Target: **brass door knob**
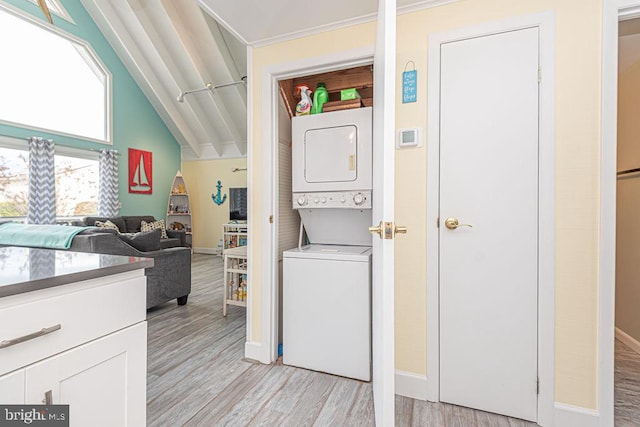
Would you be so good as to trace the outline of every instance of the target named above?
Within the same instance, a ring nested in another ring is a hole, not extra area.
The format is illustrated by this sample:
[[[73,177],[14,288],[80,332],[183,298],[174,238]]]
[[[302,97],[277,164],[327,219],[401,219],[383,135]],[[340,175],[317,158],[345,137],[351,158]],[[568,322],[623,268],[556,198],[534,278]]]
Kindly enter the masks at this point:
[[[383,227],[383,222],[381,221],[377,227],[372,226],[368,228],[369,232],[372,234],[378,234],[382,239]]]
[[[394,231],[395,234],[407,234],[407,227],[405,226],[400,226],[396,225]]]
[[[468,224],[461,224],[457,218],[452,217],[445,219],[445,226],[449,229],[454,230],[461,226],[472,227],[472,225]]]

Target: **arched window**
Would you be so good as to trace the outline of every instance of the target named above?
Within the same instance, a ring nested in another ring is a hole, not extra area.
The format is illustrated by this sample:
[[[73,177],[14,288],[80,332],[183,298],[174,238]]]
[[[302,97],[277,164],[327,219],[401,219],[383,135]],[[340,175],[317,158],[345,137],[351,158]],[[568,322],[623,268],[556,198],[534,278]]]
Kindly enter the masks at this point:
[[[110,74],[89,46],[81,40],[57,28],[44,24],[39,20],[5,5],[0,5],[0,45],[3,58],[0,70],[0,121],[11,124],[44,130],[110,143],[110,105]]]

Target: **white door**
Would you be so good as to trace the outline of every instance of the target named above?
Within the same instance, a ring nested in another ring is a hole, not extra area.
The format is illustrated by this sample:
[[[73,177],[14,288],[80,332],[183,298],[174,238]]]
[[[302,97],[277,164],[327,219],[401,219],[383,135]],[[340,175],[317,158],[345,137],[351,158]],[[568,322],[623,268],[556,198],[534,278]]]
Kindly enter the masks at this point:
[[[394,224],[394,184],[395,80],[396,0],[379,0],[374,65],[373,173],[373,219],[377,226],[379,222]],[[373,359],[373,390],[376,426],[390,426],[394,424],[395,411],[394,360],[394,245],[393,239],[383,239],[373,235],[373,297],[372,301]],[[394,230],[389,230],[392,238]]]
[[[539,28],[528,28],[443,44],[441,48],[440,201],[440,399],[446,402],[529,420],[537,420],[538,195],[538,104]],[[445,224],[455,219],[461,224],[457,227]]]

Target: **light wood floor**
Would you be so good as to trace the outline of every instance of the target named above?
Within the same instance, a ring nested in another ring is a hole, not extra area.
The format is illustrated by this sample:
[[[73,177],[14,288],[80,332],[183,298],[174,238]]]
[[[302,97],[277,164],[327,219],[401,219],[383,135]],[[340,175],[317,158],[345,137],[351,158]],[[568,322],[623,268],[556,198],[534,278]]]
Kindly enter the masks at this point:
[[[174,301],[148,311],[148,353],[147,418],[149,426],[257,426],[374,426],[371,384],[291,367],[280,364],[262,365],[243,360],[245,336],[245,315],[243,307],[230,307],[227,318],[222,317],[222,258],[210,255],[194,254],[192,267],[193,279],[192,291],[187,306],[177,306]],[[397,396],[396,401],[396,426],[458,426],[463,427],[486,426],[522,427],[536,425],[523,421],[452,405],[424,402]],[[636,424],[618,424],[618,408],[626,397],[616,389],[616,425],[640,425]],[[626,386],[632,393],[640,391],[640,366],[635,371],[639,381]],[[626,362],[616,366],[616,381],[620,370],[633,366]],[[625,417],[634,415],[626,413],[638,408],[625,408]],[[626,355],[624,360],[629,361],[633,355]]]
[[[621,342],[616,339],[615,346],[615,427],[623,427],[640,426],[640,355]]]

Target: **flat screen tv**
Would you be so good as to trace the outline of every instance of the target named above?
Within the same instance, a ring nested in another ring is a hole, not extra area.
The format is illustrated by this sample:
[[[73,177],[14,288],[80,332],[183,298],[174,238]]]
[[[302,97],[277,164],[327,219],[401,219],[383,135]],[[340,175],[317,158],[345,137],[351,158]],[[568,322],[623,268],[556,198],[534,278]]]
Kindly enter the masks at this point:
[[[229,188],[229,197],[230,201],[229,206],[230,212],[229,219],[232,221],[236,220],[243,221],[247,220],[247,187],[243,188]]]

